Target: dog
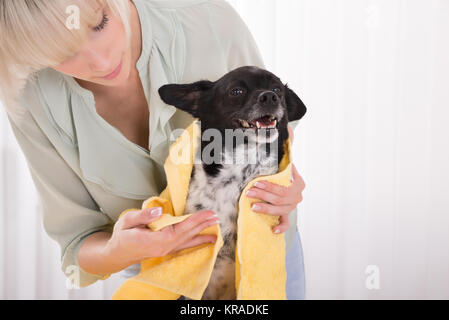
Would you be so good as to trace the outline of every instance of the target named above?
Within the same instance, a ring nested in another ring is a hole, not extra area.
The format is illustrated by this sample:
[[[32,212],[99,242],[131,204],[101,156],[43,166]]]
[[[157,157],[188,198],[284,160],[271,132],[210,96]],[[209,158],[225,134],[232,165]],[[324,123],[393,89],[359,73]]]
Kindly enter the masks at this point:
[[[301,119],[306,113],[306,107],[299,97],[272,72],[253,66],[244,66],[231,71],[215,82],[203,80],[188,84],[169,84],[161,87],[158,91],[161,98],[165,103],[176,107],[199,119],[201,130],[201,138],[199,154],[203,157],[193,167],[186,204],[185,214],[206,210],[214,211],[219,217],[224,244],[219,253],[208,285],[203,295],[202,300],[235,300],[235,247],[237,236],[237,227],[238,201],[242,191],[248,182],[259,176],[275,174],[279,169],[279,164],[284,154],[283,144],[289,136],[288,122]],[[208,136],[214,133],[214,142],[209,142],[205,137],[206,132]],[[231,142],[225,139],[233,134]],[[211,152],[210,144],[215,146]],[[206,153],[210,158],[205,161]]]

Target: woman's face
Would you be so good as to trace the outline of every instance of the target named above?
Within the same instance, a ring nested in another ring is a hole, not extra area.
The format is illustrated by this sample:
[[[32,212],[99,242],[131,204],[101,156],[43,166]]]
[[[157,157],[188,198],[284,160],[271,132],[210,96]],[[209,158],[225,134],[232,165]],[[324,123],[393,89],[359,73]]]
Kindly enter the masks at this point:
[[[57,66],[52,68],[58,71],[76,78],[95,83],[108,86],[116,86],[122,84],[127,80],[130,73],[131,65],[131,46],[126,49],[126,36],[124,28],[120,19],[114,16],[107,7],[98,9],[98,25],[93,29],[81,51]]]

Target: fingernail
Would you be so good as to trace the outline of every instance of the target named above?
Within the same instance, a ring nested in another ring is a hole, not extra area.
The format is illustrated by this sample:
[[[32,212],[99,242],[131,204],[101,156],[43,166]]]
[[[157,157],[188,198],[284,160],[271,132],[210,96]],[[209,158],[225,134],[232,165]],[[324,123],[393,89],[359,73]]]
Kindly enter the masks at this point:
[[[261,210],[261,206],[257,204],[255,204],[252,206],[252,210],[257,211]]]
[[[263,189],[264,187],[265,189],[265,183],[259,181],[254,184],[256,187]]]
[[[160,207],[156,207],[158,208],[153,208],[151,211],[151,216],[160,216],[162,213],[162,208]]]
[[[256,195],[256,192],[252,190],[248,190],[246,193],[246,195],[251,197]]]
[[[218,218],[218,215],[215,213],[214,215],[207,218],[206,220],[215,219],[213,218]]]
[[[277,228],[274,232],[275,234],[279,234],[281,231],[278,229]]]

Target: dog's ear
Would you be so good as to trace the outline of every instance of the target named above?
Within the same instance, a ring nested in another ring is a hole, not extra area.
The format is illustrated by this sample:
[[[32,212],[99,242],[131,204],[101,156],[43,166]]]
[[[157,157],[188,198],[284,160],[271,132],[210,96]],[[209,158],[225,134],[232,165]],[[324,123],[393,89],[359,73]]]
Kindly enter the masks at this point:
[[[213,87],[214,83],[206,80],[202,80],[194,83],[188,84],[171,84],[162,86],[158,91],[161,98],[166,104],[172,105],[191,114],[195,117],[198,117],[199,106],[199,102],[202,95]]]
[[[297,96],[295,92],[290,89],[286,83],[285,88],[285,99],[288,111],[288,118],[289,122],[292,121],[301,119],[306,113],[307,112],[307,108],[306,107],[299,97]]]

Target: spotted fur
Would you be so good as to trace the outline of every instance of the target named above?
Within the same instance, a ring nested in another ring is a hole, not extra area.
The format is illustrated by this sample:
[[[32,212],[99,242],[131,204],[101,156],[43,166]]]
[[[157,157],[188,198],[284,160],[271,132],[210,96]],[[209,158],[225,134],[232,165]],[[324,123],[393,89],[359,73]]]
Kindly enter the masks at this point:
[[[194,165],[187,199],[185,215],[203,210],[212,210],[218,214],[220,221],[220,226],[224,244],[219,253],[208,285],[203,296],[203,300],[217,300],[221,299],[232,300],[236,299],[235,286],[235,247],[237,236],[238,201],[241,193],[248,182],[259,176],[275,174],[278,170],[278,158],[276,154],[266,155],[264,145],[257,146],[253,145],[242,144],[236,147],[234,153],[223,151],[223,164],[211,165],[216,169],[210,170],[211,166],[202,163]],[[248,154],[258,154],[256,163],[248,164]]]

